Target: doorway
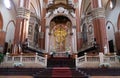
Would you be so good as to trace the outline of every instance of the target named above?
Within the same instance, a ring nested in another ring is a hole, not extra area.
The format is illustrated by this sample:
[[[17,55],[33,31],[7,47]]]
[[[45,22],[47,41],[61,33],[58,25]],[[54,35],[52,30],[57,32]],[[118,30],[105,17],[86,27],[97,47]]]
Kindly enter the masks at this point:
[[[110,40],[109,43],[109,49],[111,53],[114,53],[114,45],[113,40]]]

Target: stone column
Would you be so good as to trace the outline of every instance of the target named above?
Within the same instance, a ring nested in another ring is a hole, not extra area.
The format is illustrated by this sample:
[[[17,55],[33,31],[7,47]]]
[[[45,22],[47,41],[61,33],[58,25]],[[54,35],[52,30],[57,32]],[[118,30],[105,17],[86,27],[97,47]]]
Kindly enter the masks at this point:
[[[80,22],[80,18],[79,9],[78,5],[75,6],[77,6],[75,11],[76,17],[77,15],[76,20],[76,33],[77,37],[76,35],[77,39],[77,50],[80,50],[81,46],[81,39],[82,41],[81,35]],[[74,2],[75,4],[79,2],[78,0],[74,0]]]
[[[93,19],[92,19],[94,27],[94,35],[97,45],[98,43],[99,49],[101,52],[104,52],[104,48],[106,45],[109,53],[109,50],[108,42],[107,37],[106,30],[105,17],[105,9],[103,8],[101,2],[102,4],[101,0],[91,0],[92,14],[93,18],[92,16]]]
[[[50,30],[49,32],[49,26],[46,26],[46,30],[45,41],[45,48],[46,52],[49,52],[49,43],[50,37],[49,39],[49,34]]]
[[[46,10],[46,5],[48,2],[48,0],[43,0],[43,3],[41,3],[45,5],[41,6],[42,7],[41,12],[41,22],[40,20],[41,24],[41,36],[39,42],[40,40],[40,47],[41,49],[45,49],[45,31],[46,33],[45,28],[45,24],[46,18],[45,20]]]
[[[117,20],[118,18],[117,25],[117,31],[115,31],[115,41],[116,45],[117,53],[118,54],[120,55],[120,13],[118,17]]]
[[[15,46],[17,46],[16,49],[28,36],[28,28],[29,24],[30,12],[30,0],[19,0],[19,4],[17,14],[16,21],[15,34],[14,39],[14,43],[13,47],[15,50]],[[12,52],[16,54],[19,53],[19,49],[17,52]]]
[[[74,53],[77,53],[77,43],[76,39],[77,41],[76,36],[76,26],[73,26],[72,29],[73,34],[72,37],[72,48]]]

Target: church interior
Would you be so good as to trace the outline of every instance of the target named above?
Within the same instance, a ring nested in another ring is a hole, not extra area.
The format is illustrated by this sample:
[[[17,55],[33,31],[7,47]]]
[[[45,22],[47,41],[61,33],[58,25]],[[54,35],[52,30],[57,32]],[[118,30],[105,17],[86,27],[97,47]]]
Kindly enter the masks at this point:
[[[58,77],[67,78],[98,78],[92,76],[109,76],[105,78],[111,78],[110,76],[116,76],[120,77],[120,38],[120,0],[0,0],[0,78],[6,78],[5,75],[10,76],[7,78],[15,78],[12,76],[24,76],[26,78],[54,78]]]

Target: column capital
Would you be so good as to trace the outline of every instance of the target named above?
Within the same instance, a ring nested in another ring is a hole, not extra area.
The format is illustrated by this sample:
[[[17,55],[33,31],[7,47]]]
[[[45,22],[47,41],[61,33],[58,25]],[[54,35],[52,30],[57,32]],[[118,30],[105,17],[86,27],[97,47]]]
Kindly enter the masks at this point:
[[[17,17],[19,17],[25,19],[29,19],[31,11],[30,13],[30,10],[23,7],[19,7],[21,8],[18,8],[17,13]]]
[[[102,18],[100,17],[105,18],[105,9],[103,8],[94,8],[92,11],[92,17],[93,19],[98,18]]]

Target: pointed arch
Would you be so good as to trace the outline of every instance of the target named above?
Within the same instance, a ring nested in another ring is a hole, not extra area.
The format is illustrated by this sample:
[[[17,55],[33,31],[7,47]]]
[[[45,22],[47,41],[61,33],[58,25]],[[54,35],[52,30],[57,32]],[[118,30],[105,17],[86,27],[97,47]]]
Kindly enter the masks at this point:
[[[116,50],[116,44],[117,46],[116,41],[115,33],[116,35],[115,30],[115,26],[114,25],[111,21],[107,21],[106,26],[107,35],[109,46],[109,50],[110,52],[114,52],[115,48]]]
[[[15,24],[14,20],[10,20],[7,25],[6,28],[6,32],[8,30],[8,26],[11,26],[8,24],[12,23],[13,23],[13,24],[15,28]]]
[[[111,25],[115,34],[115,27],[111,21],[107,21],[106,23],[106,27],[108,24],[112,24]]]
[[[15,27],[15,23],[14,20],[10,20],[7,25],[6,28],[6,42],[10,42],[9,41],[13,42],[14,36]]]
[[[33,3],[31,1],[30,6],[31,4],[31,10],[33,7],[33,9],[35,13],[36,16],[37,14],[37,12]]]
[[[114,9],[116,5],[117,1],[118,0],[107,0],[106,2],[105,9]]]

